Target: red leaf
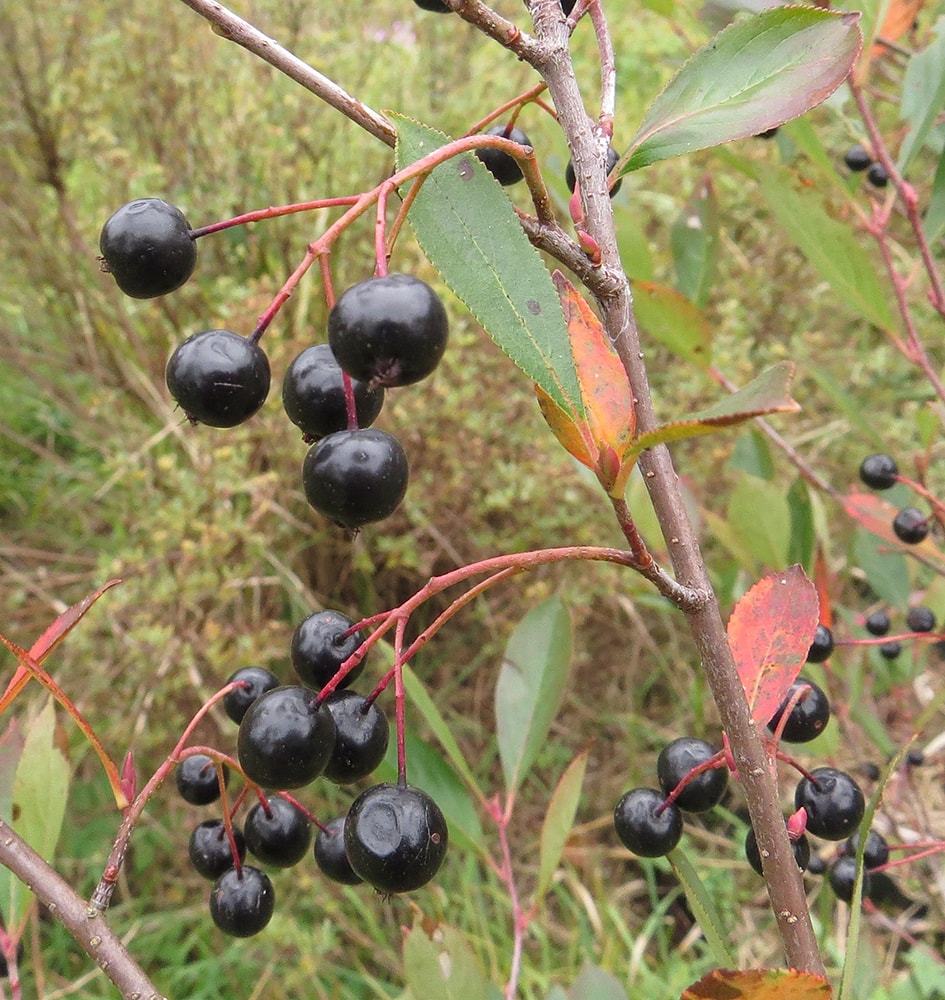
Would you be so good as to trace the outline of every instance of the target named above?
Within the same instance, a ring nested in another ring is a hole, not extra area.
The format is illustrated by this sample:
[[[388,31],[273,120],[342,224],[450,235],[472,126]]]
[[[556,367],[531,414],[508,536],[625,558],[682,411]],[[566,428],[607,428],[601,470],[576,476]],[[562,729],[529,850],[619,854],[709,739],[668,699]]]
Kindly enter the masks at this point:
[[[834,994],[826,979],[812,973],[793,970],[755,970],[735,971],[718,969],[710,973],[684,991],[680,1000],[829,1000]]]
[[[795,565],[783,571],[769,574],[757,582],[737,603],[730,617],[727,628],[728,639],[752,715],[757,725],[763,726],[771,719],[804,664],[818,621],[818,597],[814,587],[801,566]]]

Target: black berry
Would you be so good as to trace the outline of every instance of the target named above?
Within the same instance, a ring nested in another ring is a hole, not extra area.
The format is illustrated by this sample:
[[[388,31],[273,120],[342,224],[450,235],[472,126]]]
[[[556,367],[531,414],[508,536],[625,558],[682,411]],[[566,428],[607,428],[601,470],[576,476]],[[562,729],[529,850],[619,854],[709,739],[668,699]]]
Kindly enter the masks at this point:
[[[238,669],[228,678],[227,684],[238,681],[249,686],[236,688],[224,695],[222,702],[225,712],[232,721],[239,724],[248,709],[256,699],[266,692],[279,686],[279,680],[274,674],[260,666],[252,666]]]
[[[324,770],[332,751],[335,737],[334,723],[328,709],[318,704],[316,694],[308,688],[297,686],[282,686],[266,692],[249,707],[240,724],[237,743],[240,764],[249,779],[265,788],[286,790],[301,787],[310,783]]]
[[[883,866],[888,862],[890,854],[886,839],[876,831],[871,829],[868,834],[864,849],[863,860],[864,867],[869,870]],[[846,854],[855,857],[859,843],[859,831],[857,831],[845,842],[844,849]]]
[[[344,840],[344,827],[346,817],[338,817],[327,824],[324,829],[320,829],[315,838],[314,855],[317,865],[324,875],[335,882],[346,885],[356,885],[362,883],[362,879],[352,868],[345,849]]]
[[[420,8],[426,11],[441,13],[451,13],[452,11],[440,0],[414,0],[414,3]]]
[[[476,150],[476,155],[501,185],[506,186],[514,184],[523,179],[523,173],[516,159],[504,150],[493,148],[481,148]],[[489,129],[485,134],[489,136],[499,136],[523,146],[530,146],[531,142],[526,134],[521,130],[514,127],[510,129],[505,125],[499,125]]]
[[[282,394],[283,406],[290,420],[299,427],[307,438],[316,439],[349,428],[342,372],[328,344],[319,344],[308,348],[296,357],[287,370],[283,380]],[[382,387],[372,388],[358,379],[352,379],[357,425],[362,428],[368,427],[375,421],[383,406],[385,391]]]
[[[863,793],[856,781],[848,773],[829,767],[819,767],[811,772],[814,782],[804,777],[797,785],[794,798],[795,808],[805,808],[807,815],[807,832],[827,840],[840,840],[850,836],[862,819],[865,809],[865,801]]]
[[[668,796],[692,769],[712,758],[716,752],[710,744],[703,740],[690,737],[681,737],[666,745],[661,751],[657,760],[657,775],[663,794]],[[685,811],[696,813],[709,810],[720,802],[727,788],[728,771],[722,766],[704,771],[689,780],[674,801],[677,807]]]
[[[197,247],[187,220],[180,210],[159,198],[134,200],[118,209],[105,224],[100,234],[100,249],[105,269],[112,274],[120,289],[131,297],[145,299],[164,295],[177,289],[189,279],[196,265]]]
[[[680,840],[683,828],[682,812],[672,803],[657,815],[657,810],[664,801],[664,795],[658,790],[647,788],[636,788],[625,793],[618,802],[614,811],[614,824],[617,835],[626,848],[640,857],[656,857],[664,855],[673,850]]]
[[[919,749],[910,749],[905,756],[905,762],[908,767],[918,767],[923,765],[925,761],[925,755],[923,751]]]
[[[855,857],[844,855],[835,860],[829,869],[828,880],[837,898],[847,903],[852,902],[857,869]],[[862,892],[864,897],[868,895],[870,888],[870,876],[868,871],[863,871]]]
[[[908,507],[899,511],[893,521],[892,527],[895,534],[901,541],[907,544],[919,544],[926,538],[929,532],[929,519],[916,508]]]
[[[789,701],[801,686],[809,687],[808,691],[800,697],[788,716],[782,732],[782,740],[792,743],[804,743],[814,739],[825,729],[831,713],[829,701],[825,693],[819,686],[808,679],[801,676],[796,679],[778,710],[767,726],[773,733],[778,725]]]
[[[353,803],[347,815],[344,827],[345,848],[352,868],[365,882],[384,893],[408,892],[426,885],[437,873],[445,857],[448,840],[447,825],[440,809],[429,795],[414,786],[385,783],[366,790]]]
[[[239,870],[233,868],[223,874],[214,885],[210,897],[210,910],[213,921],[221,931],[235,937],[250,937],[264,929],[272,917],[275,899],[274,889],[268,875],[255,867],[244,865]]]
[[[806,871],[809,875],[823,875],[827,869],[827,863],[818,853],[811,853],[810,857],[807,864]]]
[[[747,860],[757,874],[763,875],[761,858],[753,828],[749,828],[745,842],[745,852]],[[800,871],[807,870],[811,856],[810,844],[806,836],[802,835],[797,839],[791,842],[795,860]]]
[[[374,386],[394,387],[415,383],[426,377],[436,368],[446,349],[448,336],[448,320],[444,306],[432,288],[421,280],[409,274],[394,273],[363,281],[348,288],[333,306],[329,318],[329,344],[339,364],[352,377]]]
[[[569,16],[575,6],[576,0],[560,0],[561,5],[563,12],[565,16]]]
[[[191,833],[188,848],[189,858],[194,869],[202,876],[214,881],[235,865],[231,845],[222,819],[213,819],[199,824]],[[246,844],[242,831],[234,825],[233,832],[238,855],[238,860],[241,864],[246,854]]]
[[[894,640],[883,643],[879,645],[879,653],[884,659],[892,661],[898,658],[901,654],[902,650],[902,643]]]
[[[868,781],[875,781],[879,780],[881,773],[880,767],[873,762],[867,761],[859,765],[858,769]]]
[[[184,759],[177,767],[175,773],[176,785],[179,793],[184,800],[194,805],[206,805],[220,798],[220,790],[216,767],[211,757],[203,754],[195,754]],[[224,785],[229,785],[230,770],[225,763],[222,768]]]
[[[923,606],[916,606],[910,609],[906,617],[906,625],[912,632],[923,633],[932,632],[936,626],[936,617],[934,613],[930,608]]]
[[[891,623],[888,613],[884,610],[879,610],[869,615],[865,621],[865,626],[868,632],[873,635],[879,637],[886,635],[890,631]]]
[[[824,661],[829,658],[834,648],[834,642],[831,630],[826,626],[822,624],[818,624],[816,628],[813,640],[807,654],[806,661],[810,663],[819,663]]]
[[[363,641],[364,636],[361,630],[345,636],[355,622],[339,611],[333,610],[325,610],[309,615],[296,626],[291,640],[290,653],[292,664],[303,684],[318,691],[334,677],[343,662],[356,651]],[[344,688],[354,681],[361,672],[364,664],[364,659],[339,683],[339,688]]]
[[[898,473],[898,468],[894,459],[887,454],[873,454],[864,458],[860,466],[859,473],[860,478],[863,483],[873,489],[884,490],[891,488],[895,484]]]
[[[173,353],[166,367],[166,383],[172,396],[190,420],[216,427],[233,427],[247,420],[261,408],[268,394],[271,377],[269,362],[264,352],[258,345],[231,331],[215,329],[195,334],[182,343]]]
[[[883,188],[887,186],[889,179],[888,173],[881,163],[876,162],[869,167],[867,173],[867,180],[874,186],[878,188]]]
[[[874,162],[872,157],[868,150],[860,144],[856,144],[847,151],[844,157],[844,162],[849,170],[856,172],[861,172],[868,169]]]
[[[576,176],[572,160],[569,160],[566,169],[565,178],[569,191],[573,193],[576,185]],[[609,147],[607,154],[607,173],[610,174],[620,157],[618,152],[613,147]],[[611,198],[617,194],[623,182],[622,178],[615,182],[609,192]]]
[[[251,854],[265,864],[277,867],[290,867],[298,863],[308,852],[312,840],[311,825],[307,817],[297,807],[280,796],[271,796],[266,799],[268,808],[258,801],[248,812],[244,826],[246,845]]]
[[[369,428],[335,433],[324,438],[310,449],[303,463],[302,478],[307,500],[314,509],[339,525],[352,529],[384,519],[395,511],[405,496],[409,478],[409,467],[406,455],[398,440],[383,430]]]
[[[346,784],[368,776],[373,772],[384,758],[389,743],[389,725],[386,716],[377,706],[375,702],[367,703],[365,697],[349,690],[334,691],[324,702],[332,716],[336,726],[336,739],[333,751],[324,772],[324,776],[335,783]]]

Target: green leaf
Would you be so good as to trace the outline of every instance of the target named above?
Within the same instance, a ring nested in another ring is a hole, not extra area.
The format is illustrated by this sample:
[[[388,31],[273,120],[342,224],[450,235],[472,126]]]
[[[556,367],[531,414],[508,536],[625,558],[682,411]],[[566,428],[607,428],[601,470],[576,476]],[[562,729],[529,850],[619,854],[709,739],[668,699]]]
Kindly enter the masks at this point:
[[[940,19],[937,26],[937,38],[923,51],[915,54],[910,60],[905,74],[900,111],[902,118],[911,126],[899,150],[898,168],[901,173],[905,174],[923,145],[945,104],[945,19]]]
[[[405,938],[403,953],[406,983],[413,996],[427,1000],[488,1000],[490,985],[481,964],[460,932],[446,925],[438,925],[429,935],[419,918]]]
[[[641,328],[649,338],[665,346],[676,355],[703,368],[707,368],[711,360],[711,327],[705,315],[696,305],[675,289],[645,281],[633,281],[632,285],[635,315]]]
[[[862,45],[857,14],[838,14],[815,7],[777,7],[740,20],[723,30],[684,65],[654,102],[631,145],[622,174],[671,157],[761,133],[801,115],[829,97],[846,78]]]
[[[495,706],[497,739],[506,787],[511,794],[519,787],[546,738],[567,682],[571,662],[572,628],[567,608],[559,598],[551,598],[529,611],[514,631],[507,644],[495,691]]]
[[[554,873],[561,859],[569,835],[573,827],[589,755],[584,751],[575,758],[563,774],[552,796],[543,823],[540,841],[539,872],[536,899],[540,899],[550,887]]]
[[[540,386],[561,408],[575,416],[582,416],[583,409],[566,325],[559,300],[545,265],[522,231],[508,196],[472,152],[453,157],[435,169],[423,184],[407,216],[423,251],[452,290],[469,308],[496,343],[531,380]],[[451,141],[448,136],[400,115],[390,114],[398,132],[396,156],[398,170],[408,166]]]
[[[798,478],[792,484],[788,491],[787,498],[791,518],[790,541],[787,563],[798,563],[808,569],[812,563],[816,534],[813,508],[808,485],[805,480]]]
[[[854,535],[852,550],[852,560],[863,572],[871,587],[879,597],[893,607],[907,607],[911,590],[907,559],[903,553],[887,545],[874,534],[862,527],[858,526]]]
[[[568,994],[568,1000],[627,1000],[627,993],[616,977],[587,961],[578,976],[573,983]]]
[[[696,870],[681,849],[678,847],[666,856],[684,891],[691,910],[714,956],[716,963],[722,967],[735,968],[738,963],[732,951],[721,935],[721,929],[724,924],[712,898],[703,884]]]
[[[791,538],[791,512],[782,486],[744,475],[736,484],[730,496],[727,511],[727,521],[758,563],[770,567],[779,567],[787,565]],[[764,510],[764,516],[758,516]]]
[[[700,309],[704,309],[707,304],[716,269],[719,239],[719,209],[711,176],[707,175],[699,183],[693,194],[686,203],[671,230],[671,247],[677,278],[677,289]]]
[[[931,244],[936,242],[945,232],[945,149],[943,149],[937,167],[927,210],[923,225],[927,241]]]
[[[761,191],[775,217],[822,278],[847,305],[882,329],[893,329],[894,321],[884,291],[884,283],[878,276],[877,269],[852,228],[831,218],[825,209],[822,196],[813,188],[796,189],[792,173],[788,169],[758,165],[757,174]]]

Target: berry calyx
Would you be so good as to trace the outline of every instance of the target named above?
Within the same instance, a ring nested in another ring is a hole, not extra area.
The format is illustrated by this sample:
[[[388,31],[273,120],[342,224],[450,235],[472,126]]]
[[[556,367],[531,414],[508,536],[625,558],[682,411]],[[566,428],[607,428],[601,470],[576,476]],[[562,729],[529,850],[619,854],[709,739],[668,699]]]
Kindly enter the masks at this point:
[[[249,707],[240,724],[237,741],[239,763],[248,778],[264,788],[284,790],[298,788],[308,784],[321,774],[332,752],[335,736],[334,722],[328,710],[317,702],[317,695],[308,688],[288,685],[266,692]]]
[[[389,743],[389,724],[386,716],[377,706],[375,702],[368,703],[365,697],[349,690],[334,691],[326,700],[325,704],[332,716],[336,729],[336,739],[332,754],[324,770],[324,776],[334,783],[346,784],[368,776],[375,770],[384,758]]]
[[[189,840],[188,853],[191,864],[198,873],[205,878],[214,881],[235,865],[231,844],[222,819],[206,820],[193,829]],[[242,831],[234,825],[233,831],[239,862],[242,863],[246,854],[246,843]]]
[[[817,663],[824,662],[832,654],[834,647],[834,642],[831,630],[823,624],[818,624],[810,647],[807,654],[806,661],[810,663]]]
[[[329,345],[340,366],[351,376],[373,386],[395,387],[416,383],[431,374],[445,353],[448,337],[448,320],[445,308],[433,288],[410,274],[392,273],[385,276],[368,279],[348,288],[336,302],[329,316]]]
[[[885,168],[881,163],[875,162],[869,166],[867,173],[867,180],[874,186],[878,188],[883,188],[887,186],[889,180],[889,176]]]
[[[359,885],[364,881],[352,868],[345,849],[344,838],[345,816],[333,820],[317,833],[314,846],[314,857],[319,868],[326,877],[340,884],[347,885]]]
[[[328,344],[318,344],[304,350],[292,361],[283,379],[282,398],[285,411],[291,421],[301,429],[306,438],[314,440],[336,432],[348,429],[348,418],[342,371]],[[358,427],[366,428],[375,421],[383,406],[385,395],[383,387],[372,388],[358,379],[352,379]]]
[[[895,484],[898,474],[898,468],[894,459],[889,454],[873,454],[864,458],[860,466],[859,475],[862,482],[871,488],[877,490],[885,490],[890,488]]]
[[[294,866],[307,854],[312,840],[311,825],[304,813],[281,796],[269,796],[265,806],[258,801],[247,814],[244,831],[247,848],[258,860],[266,864],[282,868]]]
[[[271,375],[268,359],[259,345],[229,330],[213,329],[195,334],[178,346],[169,360],[166,369],[166,383],[170,393],[191,422],[224,428],[236,426],[253,416],[265,402],[270,387]]]
[[[475,150],[477,157],[501,185],[508,186],[523,180],[523,173],[519,164],[513,156],[503,150],[489,147]],[[510,128],[506,125],[499,125],[487,130],[484,134],[488,136],[499,136],[523,146],[532,146],[528,136],[521,130],[515,127]]]
[[[867,617],[864,624],[867,631],[878,638],[885,635],[890,631],[891,623],[888,612],[884,610],[878,610]]]
[[[353,803],[347,815],[344,827],[344,844],[352,869],[367,883],[379,891],[387,893],[400,893],[415,890],[427,884],[437,873],[445,857],[448,841],[448,832],[445,818],[433,799],[420,789],[407,785],[383,783],[366,790]]]
[[[406,454],[397,439],[383,430],[369,428],[334,433],[324,438],[310,449],[303,463],[302,477],[305,494],[310,505],[317,511],[343,527],[354,529],[386,518],[396,510],[405,496],[409,478],[409,467]]]
[[[664,795],[669,796],[692,770],[715,756],[716,750],[706,741],[690,737],[680,737],[663,747],[657,759],[657,772],[659,783]],[[694,813],[707,811],[719,803],[724,795],[727,787],[728,773],[724,766],[704,770],[688,780],[673,801],[679,809]]]
[[[333,678],[344,661],[354,653],[365,639],[361,630],[345,635],[354,624],[353,620],[337,610],[325,610],[309,615],[296,626],[291,640],[290,655],[293,666],[303,684],[318,691]],[[364,659],[341,680],[338,689],[345,688],[355,680],[362,671]]]
[[[781,737],[785,741],[791,743],[801,743],[808,742],[819,736],[828,723],[831,713],[829,701],[824,691],[817,684],[800,675],[791,686],[781,705],[768,724],[768,728],[773,732],[777,729],[788,704],[798,690],[803,687],[809,688],[793,706],[784,724]]]
[[[271,672],[259,665],[237,669],[227,680],[227,684],[238,681],[247,686],[236,688],[224,695],[222,702],[224,710],[232,721],[239,724],[248,709],[262,694],[279,686],[279,679]]]
[[[921,543],[930,533],[929,518],[915,507],[908,507],[899,511],[893,520],[892,527],[895,534],[903,543],[912,545]]]
[[[576,184],[576,176],[572,160],[569,159],[566,169],[565,178],[569,191],[573,194]],[[620,155],[612,146],[608,148],[607,157],[607,174],[609,175],[619,160]],[[616,195],[623,183],[622,178],[615,182],[609,191],[611,199]]]
[[[855,857],[844,855],[835,860],[829,869],[828,874],[829,883],[837,898],[847,903],[851,903],[853,898],[857,868]],[[869,872],[864,870],[862,881],[862,893],[864,897],[868,896],[870,889],[870,877]]]
[[[213,887],[210,897],[210,910],[213,921],[221,931],[231,936],[243,938],[252,936],[263,930],[269,922],[274,911],[275,895],[271,881],[265,873],[255,867],[244,865],[238,870],[233,868],[221,875]]]
[[[936,623],[936,617],[934,613],[930,608],[923,606],[915,606],[908,611],[906,618],[906,624],[910,631],[918,633],[924,633],[931,632],[935,629]]]
[[[120,289],[131,297],[145,299],[164,295],[178,289],[190,278],[196,265],[197,247],[187,220],[180,210],[161,199],[147,198],[133,201],[119,208],[106,222],[100,234],[100,249],[103,261],[103,269],[112,274]]]
[[[763,875],[762,863],[755,833],[753,828],[749,828],[745,842],[745,855],[750,865],[757,874]],[[807,870],[811,856],[810,844],[808,838],[803,834],[795,840],[791,840],[794,857],[799,870],[803,872]]]
[[[874,162],[872,156],[866,148],[860,144],[856,144],[849,148],[844,156],[844,162],[848,169],[854,172],[861,172],[868,169]]]
[[[614,827],[619,838],[626,848],[640,857],[658,857],[667,854],[675,848],[680,840],[683,828],[682,813],[675,804],[669,804],[661,812],[657,812],[664,801],[662,792],[649,788],[635,788],[625,793],[616,804],[614,812]]]
[[[889,847],[884,837],[875,830],[871,829],[868,833],[863,855],[863,865],[868,870],[883,866],[888,862],[890,855]],[[844,853],[855,858],[859,843],[859,830],[847,840],[844,846]]]
[[[219,781],[215,764],[211,757],[204,754],[195,754],[184,759],[177,767],[175,773],[176,788],[184,800],[193,805],[206,805],[218,800],[220,796]],[[222,768],[224,786],[229,784],[230,770],[225,763]]]
[[[865,801],[863,793],[856,781],[847,773],[831,767],[819,767],[811,772],[812,781],[805,776],[797,785],[794,798],[795,808],[804,808],[807,813],[807,832],[827,840],[840,840],[850,836],[862,819],[865,809]]]

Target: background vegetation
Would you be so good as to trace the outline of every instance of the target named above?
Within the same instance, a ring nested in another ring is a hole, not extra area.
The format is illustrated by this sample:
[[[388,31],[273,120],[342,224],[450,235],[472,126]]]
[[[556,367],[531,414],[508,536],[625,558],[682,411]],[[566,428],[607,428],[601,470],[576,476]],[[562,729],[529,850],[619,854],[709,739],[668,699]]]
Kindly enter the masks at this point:
[[[198,705],[237,667],[259,662],[288,679],[287,642],[297,619],[321,605],[365,615],[400,602],[431,574],[499,552],[564,543],[620,544],[610,511],[545,429],[529,386],[443,288],[454,334],[445,363],[421,390],[394,394],[380,421],[406,443],[414,477],[403,509],[350,544],[305,505],[298,474],[305,447],[279,407],[279,376],[302,346],[324,339],[326,314],[317,281],[306,281],[266,338],[275,387],[260,417],[231,432],[186,427],[168,400],[162,370],[172,347],[193,331],[218,325],[246,333],[325,219],[298,215],[201,241],[198,276],[176,295],[146,303],[125,299],[97,266],[97,233],[112,210],[133,197],[158,195],[180,206],[195,226],[270,204],[351,193],[375,184],[391,167],[390,151],[210,30],[180,3],[0,0],[0,37],[7,69],[0,77],[0,529],[0,630],[27,646],[55,614],[109,577],[123,577],[57,654],[52,669],[119,758],[132,747],[141,774],[156,767]],[[667,866],[630,860],[610,832],[610,809],[624,788],[653,781],[655,753],[674,735],[719,736],[693,653],[674,613],[632,576],[610,568],[550,567],[483,598],[448,627],[415,663],[487,788],[498,782],[490,706],[502,648],[514,624],[539,598],[560,593],[570,606],[578,637],[571,688],[515,822],[517,861],[525,874],[536,864],[535,839],[551,787],[577,750],[592,748],[577,832],[528,949],[521,989],[531,999],[573,981],[588,960],[613,974],[636,996],[673,998],[711,965]],[[633,278],[673,285],[670,230],[698,183],[711,176],[721,211],[720,267],[706,308],[716,366],[737,384],[783,357],[797,361],[800,414],[775,423],[818,473],[841,490],[853,485],[861,456],[877,449],[928,460],[930,486],[942,488],[937,435],[928,435],[927,387],[873,326],[844,309],[778,225],[740,164],[792,162],[798,152],[790,126],[774,142],[748,141],[628,176],[616,201],[625,265]],[[277,879],[278,913],[264,935],[234,944],[211,926],[204,884],[186,864],[188,831],[205,815],[164,790],[136,835],[113,921],[169,997],[398,996],[401,930],[415,909],[464,929],[499,983],[508,965],[507,901],[492,875],[456,849],[436,885],[409,899],[385,900],[327,884],[309,865]],[[701,519],[715,580],[729,603],[778,555],[824,553],[840,638],[857,636],[857,615],[879,604],[921,600],[945,614],[945,590],[917,565],[881,563],[831,499],[811,489],[755,429],[678,447],[675,455]],[[258,0],[239,11],[375,108],[394,108],[455,135],[533,82],[526,69],[452,18],[427,15],[407,0],[320,4]],[[942,683],[939,650],[925,646],[891,666],[873,653],[841,650],[823,680],[840,719],[809,754],[854,770],[906,741],[924,689]],[[708,30],[692,0],[654,0],[611,15],[621,63],[617,146],[633,132],[649,100]],[[742,963],[779,963],[761,884],[743,861],[741,803],[736,792],[721,812],[687,833],[690,854],[737,934]],[[77,774],[57,864],[84,891],[96,883],[116,826],[106,785],[76,732],[65,730]],[[888,928],[897,914],[870,921],[861,957],[862,997],[945,996],[945,974]],[[24,965],[27,995],[105,997],[112,991],[56,924],[38,919]],[[927,732],[928,764],[900,777],[890,791],[902,825],[945,832],[941,742]],[[654,343],[650,372],[664,417],[697,409],[720,391],[704,372]],[[917,866],[898,882],[929,906],[921,932],[940,951],[945,923],[940,869]],[[842,94],[807,118],[837,162],[860,134]],[[532,108],[522,120],[559,199],[567,151],[551,120]],[[370,274],[370,232],[351,231],[333,265],[338,289]],[[844,909],[812,878],[815,917],[830,961],[837,962]],[[577,72],[596,75],[593,36],[581,27],[573,40]],[[404,242],[394,265],[438,282],[416,249]],[[798,504],[810,506],[813,534],[800,542],[790,522]],[[199,736],[225,747],[235,733],[218,715]],[[920,188],[931,180],[935,159],[926,151],[913,172]],[[897,91],[902,67],[889,58],[879,87]],[[325,817],[343,809],[349,793],[325,793]],[[878,103],[887,129],[897,127],[895,103]],[[941,338],[927,315],[929,344],[940,353]],[[923,32],[940,10],[919,16]]]

